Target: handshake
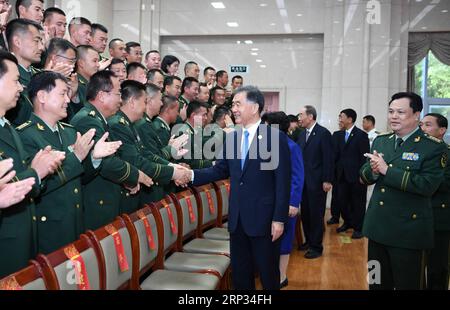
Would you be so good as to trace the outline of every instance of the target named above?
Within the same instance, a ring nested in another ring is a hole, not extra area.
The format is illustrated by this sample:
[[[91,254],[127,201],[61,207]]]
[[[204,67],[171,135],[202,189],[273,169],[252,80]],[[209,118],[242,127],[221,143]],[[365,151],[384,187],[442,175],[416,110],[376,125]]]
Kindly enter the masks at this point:
[[[174,172],[172,178],[172,179],[175,183],[177,186],[186,187],[192,180],[193,172],[188,165],[175,164],[171,163],[170,166],[174,167]]]

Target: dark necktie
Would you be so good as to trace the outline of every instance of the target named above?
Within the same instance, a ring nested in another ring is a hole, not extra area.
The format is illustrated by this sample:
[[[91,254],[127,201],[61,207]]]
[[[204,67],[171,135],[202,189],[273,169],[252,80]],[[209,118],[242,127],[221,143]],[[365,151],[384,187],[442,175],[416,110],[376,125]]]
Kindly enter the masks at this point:
[[[403,142],[404,142],[402,138],[397,138],[396,143],[396,150],[401,146]]]
[[[57,130],[52,133],[55,135],[56,139],[57,143],[58,141],[58,145],[61,149],[62,147],[62,140],[58,130]]]

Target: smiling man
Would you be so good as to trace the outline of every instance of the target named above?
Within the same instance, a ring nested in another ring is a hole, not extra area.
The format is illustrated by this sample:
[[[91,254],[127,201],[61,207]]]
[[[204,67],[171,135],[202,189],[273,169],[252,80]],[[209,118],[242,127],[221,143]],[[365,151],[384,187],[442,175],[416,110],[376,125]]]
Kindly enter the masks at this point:
[[[433,247],[433,225],[432,202],[431,198],[443,180],[447,157],[446,145],[441,140],[425,135],[419,127],[419,119],[423,106],[421,97],[414,93],[401,92],[393,95],[389,105],[388,120],[393,132],[378,136],[374,141],[372,148],[372,154],[365,154],[370,159],[360,170],[361,178],[367,185],[376,184],[367,210],[363,226],[363,233],[369,240],[368,248],[369,284],[369,289],[420,289],[424,287],[423,277],[424,271],[424,251]],[[374,272],[379,274],[376,278],[369,277]]]

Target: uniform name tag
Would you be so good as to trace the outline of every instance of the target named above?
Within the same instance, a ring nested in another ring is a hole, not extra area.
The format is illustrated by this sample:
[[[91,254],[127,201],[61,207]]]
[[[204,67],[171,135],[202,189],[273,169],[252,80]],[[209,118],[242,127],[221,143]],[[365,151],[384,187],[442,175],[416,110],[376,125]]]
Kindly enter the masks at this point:
[[[406,153],[406,152],[402,154],[402,158],[403,160],[414,161],[418,161],[419,159],[419,154],[417,153]]]

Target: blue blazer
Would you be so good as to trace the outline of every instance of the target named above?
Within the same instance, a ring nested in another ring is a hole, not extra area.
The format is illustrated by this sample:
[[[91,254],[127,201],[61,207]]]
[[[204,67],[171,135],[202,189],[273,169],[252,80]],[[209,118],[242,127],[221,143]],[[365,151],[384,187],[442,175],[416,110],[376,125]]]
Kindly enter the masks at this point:
[[[302,152],[300,147],[292,140],[288,138],[288,144],[290,149],[291,155],[292,176],[291,183],[290,201],[289,205],[298,208],[301,202],[302,195],[304,182],[304,169]]]
[[[303,153],[304,166],[305,170],[305,188],[309,191],[315,191],[322,190],[322,186],[323,182],[327,182],[332,183],[333,179],[334,164],[333,159],[333,148],[332,144],[331,133],[325,128],[316,123],[315,127],[309,137],[308,142],[306,142],[306,130],[303,130],[300,134],[297,142],[301,148]]]
[[[222,156],[213,167],[204,169],[194,170],[194,177],[193,184],[196,186],[224,179],[230,178],[230,190],[228,224],[228,229],[231,233],[235,231],[239,220],[245,233],[249,236],[254,237],[271,236],[271,221],[287,223],[288,217],[291,176],[291,159],[286,135],[274,128],[261,124],[258,129],[252,142],[243,168],[242,170],[240,157],[241,151],[242,128],[227,135],[223,149]]]

